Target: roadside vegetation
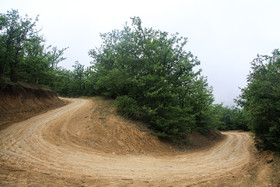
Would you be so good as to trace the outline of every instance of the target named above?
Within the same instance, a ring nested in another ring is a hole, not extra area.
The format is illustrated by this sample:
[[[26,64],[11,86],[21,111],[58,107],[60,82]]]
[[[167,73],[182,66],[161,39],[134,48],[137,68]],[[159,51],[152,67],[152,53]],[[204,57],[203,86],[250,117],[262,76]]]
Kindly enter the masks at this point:
[[[73,97],[101,95],[115,99],[118,113],[128,118],[144,122],[151,129],[161,138],[176,142],[188,142],[186,134],[195,131],[204,134],[217,130],[250,130],[255,133],[257,143],[260,148],[280,151],[280,67],[280,50],[274,50],[271,56],[267,55],[259,55],[252,61],[252,68],[247,80],[248,84],[243,90],[236,102],[238,106],[230,107],[212,103],[214,99],[211,86],[208,85],[206,77],[202,76],[199,67],[200,61],[190,52],[184,51],[187,43],[187,38],[154,29],[143,27],[140,17],[131,17],[131,25],[126,24],[122,30],[115,30],[101,35],[103,42],[99,48],[89,50],[89,54],[92,59],[91,67],[85,67],[77,61],[73,64],[73,70],[68,70],[58,66],[59,62],[65,60],[63,55],[67,47],[62,49],[52,46],[47,46],[45,40],[36,27],[38,17],[33,20],[27,16],[21,17],[18,11],[13,10],[0,14],[0,80],[2,86],[9,82],[25,82],[39,86],[53,89],[61,96]]]
[[[67,48],[61,49],[51,46],[46,46],[44,38],[39,33],[41,32],[35,27],[39,17],[37,17],[33,20],[27,16],[22,18],[16,10],[12,10],[4,14],[0,14],[0,47],[0,76],[1,82],[6,81],[7,77],[11,82],[17,82],[19,81],[26,82],[38,85],[46,85],[51,87],[55,87],[57,65],[60,61],[64,60],[63,53]]]
[[[195,130],[204,133],[208,133],[210,129],[215,129],[215,120],[212,116],[212,109],[213,97],[211,88],[208,86],[206,78],[200,75],[201,70],[195,71],[193,68],[200,64],[196,57],[192,54],[183,50],[187,42],[187,38],[179,37],[178,34],[170,35],[166,32],[164,32],[150,28],[143,28],[139,17],[133,17],[131,26],[126,25],[122,30],[117,30],[101,35],[103,42],[100,48],[94,50],[90,50],[89,54],[93,59],[93,67],[95,71],[94,78],[95,82],[94,87],[96,93],[116,99],[117,110],[123,115],[129,118],[146,122],[150,128],[154,130],[159,137],[168,139],[174,141],[181,141],[186,138],[185,133]]]
[[[280,152],[280,50],[274,50],[271,56],[267,55],[259,55],[255,58],[251,64],[251,71],[247,79],[248,85],[242,89],[242,92],[237,102],[243,109],[247,113],[248,119],[248,126],[250,130],[254,133],[256,137],[255,139],[259,147],[263,149],[268,149]]]
[[[218,130],[226,131],[231,130],[240,130],[249,131],[248,125],[248,115],[246,111],[237,107],[231,107],[223,106],[223,104],[218,104],[214,105],[214,112],[216,116],[218,122],[217,126]]]

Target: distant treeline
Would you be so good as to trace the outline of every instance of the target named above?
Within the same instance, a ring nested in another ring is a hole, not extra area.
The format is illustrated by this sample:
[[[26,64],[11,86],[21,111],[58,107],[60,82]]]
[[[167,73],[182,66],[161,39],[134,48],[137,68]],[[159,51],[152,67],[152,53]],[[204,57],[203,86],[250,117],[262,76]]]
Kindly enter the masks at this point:
[[[145,122],[159,137],[177,143],[187,142],[186,134],[195,131],[206,133],[217,129],[222,130],[251,130],[255,133],[257,142],[265,148],[279,151],[280,145],[280,110],[280,89],[279,50],[275,50],[271,56],[259,56],[252,62],[252,71],[248,78],[248,86],[242,90],[242,94],[236,101],[239,106],[231,108],[218,104],[213,104],[212,88],[208,86],[207,79],[201,75],[201,71],[196,68],[200,63],[196,57],[190,52],[186,52],[184,48],[187,43],[187,38],[181,37],[177,34],[171,34],[150,28],[143,28],[140,17],[131,18],[132,22],[131,26],[126,24],[122,30],[115,30],[101,35],[103,42],[100,47],[89,51],[89,55],[93,58],[92,66],[86,68],[77,61],[73,64],[74,71],[67,70],[57,66],[60,61],[65,60],[63,53],[67,48],[60,49],[45,45],[45,41],[36,28],[37,17],[34,21],[27,16],[23,19],[15,9],[0,15],[0,69],[1,81],[10,81],[14,82],[22,81],[51,88],[63,96],[71,97],[101,95],[116,99],[117,112],[128,118]]]

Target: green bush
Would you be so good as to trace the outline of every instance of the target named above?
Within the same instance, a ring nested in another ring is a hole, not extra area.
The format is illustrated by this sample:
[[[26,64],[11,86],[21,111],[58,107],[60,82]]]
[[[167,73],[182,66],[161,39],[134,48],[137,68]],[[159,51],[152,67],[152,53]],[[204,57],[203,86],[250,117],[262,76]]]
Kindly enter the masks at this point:
[[[126,25],[123,30],[114,30],[108,33],[102,34],[103,43],[99,49],[92,50],[88,53],[93,57],[93,66],[96,80],[94,86],[97,93],[117,99],[116,103],[118,112],[127,117],[147,122],[148,126],[160,137],[175,141],[180,141],[186,138],[186,133],[199,127],[202,132],[206,131],[202,129],[216,128],[211,124],[211,105],[213,101],[212,91],[208,86],[206,79],[200,75],[200,70],[194,72],[194,67],[201,63],[191,53],[183,50],[188,38],[179,37],[178,34],[170,35],[166,32],[162,32],[151,28],[142,28],[141,21],[137,16],[132,19],[132,28]]]
[[[116,100],[117,112],[118,112],[124,116],[133,119],[140,120],[144,119],[145,114],[138,105],[136,100],[133,99],[127,96],[118,96]]]

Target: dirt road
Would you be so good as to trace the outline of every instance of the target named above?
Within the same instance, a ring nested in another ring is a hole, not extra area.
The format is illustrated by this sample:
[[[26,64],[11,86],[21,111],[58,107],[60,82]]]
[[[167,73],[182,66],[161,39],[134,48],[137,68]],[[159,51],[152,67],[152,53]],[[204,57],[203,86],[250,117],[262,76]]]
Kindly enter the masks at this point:
[[[139,154],[120,154],[115,151],[110,152],[108,145],[114,145],[113,142],[104,145],[104,150],[97,145],[97,139],[95,144],[86,137],[80,126],[87,128],[91,128],[87,123],[93,120],[94,116],[90,116],[86,113],[89,109],[94,110],[97,106],[89,100],[83,99],[68,99],[71,103],[63,107],[56,109],[11,126],[0,132],[0,186],[12,186],[16,185],[23,186],[97,186],[158,186],[215,185],[227,184],[244,185],[249,184],[252,179],[250,172],[252,168],[254,150],[253,148],[252,139],[248,133],[242,132],[225,132],[226,138],[211,148],[205,149],[199,151],[179,152],[174,151],[169,154],[163,154],[160,147],[157,154],[151,154],[147,153]],[[102,125],[105,130],[110,127]],[[92,126],[94,132],[99,131]],[[97,120],[103,120],[100,116]],[[106,140],[106,133],[104,136]]]

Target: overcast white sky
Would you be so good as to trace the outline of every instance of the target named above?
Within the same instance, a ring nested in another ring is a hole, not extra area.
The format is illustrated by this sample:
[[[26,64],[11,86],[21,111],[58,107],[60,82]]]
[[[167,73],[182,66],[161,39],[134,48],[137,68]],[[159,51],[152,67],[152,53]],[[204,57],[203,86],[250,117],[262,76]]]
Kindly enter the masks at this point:
[[[217,104],[222,102],[226,105],[234,105],[233,99],[237,97],[240,93],[239,87],[244,87],[246,84],[246,78],[250,69],[250,62],[255,58],[257,54],[269,54],[275,49],[280,47],[280,26],[279,22],[280,16],[279,10],[280,4],[280,0],[161,0],[67,0],[0,0],[0,12],[5,14],[7,10],[18,9],[22,16],[26,14],[34,19],[36,15],[40,15],[38,25],[42,29],[41,33],[45,36],[47,43],[61,48],[65,47],[69,47],[64,56],[68,59],[58,65],[62,66],[70,70],[76,60],[89,67],[91,59],[88,55],[88,51],[93,48],[100,46],[101,42],[99,35],[100,33],[109,32],[114,29],[121,29],[126,22],[130,23],[130,17],[139,16],[142,20],[143,27],[151,27],[172,33],[179,32],[180,36],[188,37],[188,43],[185,50],[190,51],[201,61],[202,74],[208,77],[209,85],[213,86],[213,91],[215,98]]]

